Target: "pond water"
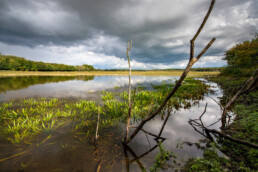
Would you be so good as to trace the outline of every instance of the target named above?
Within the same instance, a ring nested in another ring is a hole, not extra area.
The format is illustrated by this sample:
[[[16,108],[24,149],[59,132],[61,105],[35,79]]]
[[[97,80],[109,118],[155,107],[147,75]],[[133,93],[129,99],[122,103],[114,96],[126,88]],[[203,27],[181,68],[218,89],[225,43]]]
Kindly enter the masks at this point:
[[[28,76],[26,77],[10,77],[0,78],[0,102],[1,102],[17,98],[39,97],[43,97],[52,98],[52,97],[59,98],[86,98],[88,99],[96,96],[94,93],[110,89],[128,87],[128,76]],[[163,76],[132,76],[132,87],[141,84],[146,87],[150,87],[150,84],[160,83],[162,81],[170,79],[175,80],[179,77]]]
[[[13,145],[0,136],[0,159],[9,156],[13,156],[20,152],[20,156],[14,157],[7,161],[0,161],[0,171],[17,171],[21,166],[28,171],[97,171],[98,167],[102,171],[141,171],[144,167],[148,172],[159,152],[156,141],[150,135],[146,136],[142,131],[137,135],[134,140],[129,143],[129,148],[125,149],[121,142],[124,134],[124,124],[119,123],[117,126],[112,127],[101,134],[97,148],[93,145],[91,140],[83,136],[77,137],[71,130],[72,124],[65,125],[52,133],[52,138],[39,144],[34,144],[28,145],[24,144],[18,145]],[[16,77],[0,78],[1,89],[0,94],[0,102],[7,102],[13,99],[22,98],[39,97],[71,99],[97,99],[100,91],[119,91],[128,89],[128,76],[91,76],[69,77],[38,77]],[[206,96],[200,101],[189,109],[181,109],[175,112],[172,112],[161,136],[167,139],[163,141],[165,149],[174,152],[178,158],[171,158],[168,162],[171,166],[166,171],[172,171],[184,163],[190,158],[201,157],[203,152],[195,142],[205,138],[197,132],[188,123],[189,119],[197,119],[202,114],[206,103],[208,103],[207,110],[202,119],[205,126],[209,126],[220,118],[221,111],[219,106],[214,100],[219,101],[219,97],[222,97],[222,92],[216,83],[207,82],[215,93]],[[163,76],[133,76],[132,81],[133,87],[141,85],[151,90],[151,84],[159,83],[165,81],[173,82],[179,77]],[[164,121],[158,116],[143,128],[149,132],[158,134]],[[210,128],[218,129],[221,124],[217,123]],[[39,138],[39,140],[46,137],[43,133]]]

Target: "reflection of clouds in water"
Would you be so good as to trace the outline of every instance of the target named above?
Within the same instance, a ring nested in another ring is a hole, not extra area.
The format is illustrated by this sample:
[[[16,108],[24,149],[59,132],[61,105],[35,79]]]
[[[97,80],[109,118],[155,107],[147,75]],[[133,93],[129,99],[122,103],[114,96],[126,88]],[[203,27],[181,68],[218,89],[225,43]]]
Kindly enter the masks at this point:
[[[216,92],[216,95],[208,95],[211,97],[204,97],[204,99],[194,106],[189,109],[181,109],[178,112],[172,113],[161,136],[167,138],[163,144],[168,151],[173,150],[178,155],[179,159],[187,159],[190,157],[197,157],[202,156],[202,151],[193,146],[183,145],[183,148],[176,148],[177,143],[188,141],[189,142],[196,142],[203,138],[200,134],[193,130],[192,126],[189,125],[188,120],[191,119],[198,119],[204,110],[206,102],[208,103],[207,109],[205,114],[202,118],[204,125],[207,126],[218,120],[220,117],[221,111],[219,106],[213,99],[219,102],[218,97],[222,97],[222,92],[216,83],[208,83],[212,86],[211,89]],[[115,87],[128,87],[128,76],[97,76],[92,80],[88,81],[76,80],[72,80],[63,82],[42,84],[31,86],[27,88],[15,91],[10,91],[0,95],[0,101],[7,100],[8,98],[33,97],[37,96],[40,97],[87,97],[89,92],[106,90],[107,89],[111,89]],[[149,150],[149,144],[144,133],[141,131],[129,145],[138,156]],[[172,79],[173,81],[179,77],[167,76],[132,76],[132,85],[141,84],[147,85],[151,83],[158,83],[165,80]],[[155,120],[152,120],[144,126],[144,129],[153,133],[158,134],[161,127],[164,122],[159,115]],[[148,166],[152,165],[153,161],[149,161],[154,159],[159,151],[158,148],[140,160],[144,164],[149,164]],[[148,136],[152,148],[156,143],[151,136]],[[210,128],[218,129],[221,125],[220,122]]]
[[[9,99],[28,97],[55,97],[59,98],[72,97],[85,98],[91,93],[98,91],[103,91],[107,89],[112,89],[115,87],[128,87],[128,76],[95,76],[93,80],[85,81],[76,79],[62,82],[49,83],[43,84],[33,85],[23,89],[12,91],[7,91],[6,93],[0,94],[0,101],[5,101]],[[148,82],[146,83],[157,83],[165,80],[178,78],[171,76],[132,76],[132,86],[135,86],[136,84]]]
[[[204,97],[204,99],[194,106],[189,109],[180,109],[178,112],[172,113],[166,125],[162,134],[162,138],[163,137],[167,138],[163,144],[167,150],[173,150],[177,154],[179,158],[187,159],[190,157],[198,157],[202,156],[202,151],[195,146],[191,146],[183,145],[183,149],[177,148],[177,143],[188,142],[193,142],[193,143],[197,142],[204,137],[197,132],[193,128],[188,122],[191,119],[198,119],[203,112],[205,107],[206,101],[208,104],[205,115],[201,118],[205,126],[209,126],[211,124],[215,122],[220,118],[221,112],[219,105],[215,101],[210,98],[211,96],[214,100],[219,101],[217,97],[222,96],[222,92],[216,84],[211,84],[214,86],[213,90],[216,91],[216,95],[209,95],[210,97]],[[138,154],[142,153],[147,147],[148,149],[148,143],[144,134],[140,133],[133,142],[132,146]],[[158,134],[161,127],[164,121],[162,120],[160,116],[156,116],[155,120],[151,120],[149,123],[144,126],[144,129],[152,133]],[[209,128],[219,129],[221,124],[220,122]],[[152,138],[154,137],[149,137],[152,146],[154,146],[156,142]],[[150,157],[156,155],[155,154],[147,155]],[[153,152],[158,152],[158,149]]]

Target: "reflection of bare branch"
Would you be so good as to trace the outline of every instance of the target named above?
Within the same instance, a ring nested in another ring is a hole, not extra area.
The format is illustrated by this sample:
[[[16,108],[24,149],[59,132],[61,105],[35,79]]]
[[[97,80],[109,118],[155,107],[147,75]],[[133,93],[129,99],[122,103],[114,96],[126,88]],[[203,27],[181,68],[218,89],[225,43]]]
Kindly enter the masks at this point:
[[[154,146],[150,149],[144,153],[137,157],[138,160],[139,158],[140,159],[147,155],[158,147],[158,144],[154,145],[156,146]],[[163,143],[165,140],[166,139],[163,139],[159,142]],[[133,159],[133,160],[130,161],[132,162],[136,161],[136,159]],[[156,142],[158,143],[158,141]]]
[[[210,130],[212,129],[206,129],[210,132],[215,133],[222,137],[223,137],[233,142],[248,146],[254,148],[258,149],[258,145],[256,144],[241,140],[233,138],[234,137],[229,136],[218,131],[214,129]]]
[[[167,116],[162,126],[158,136],[160,137],[168,120],[171,113],[169,103],[168,105],[167,112],[168,110],[167,115]]]
[[[165,139],[163,140],[167,139],[154,134],[147,131],[142,128],[141,131],[142,131],[147,134],[152,136],[155,137],[155,141],[157,139],[163,139],[161,140]],[[132,127],[131,125],[131,128],[138,128],[136,127]]]
[[[194,129],[196,131],[205,137],[214,142],[213,137],[209,134],[211,133],[215,136],[219,135],[219,136],[229,140],[236,143],[244,145],[250,147],[258,149],[258,145],[256,144],[245,141],[238,139],[236,139],[223,133],[218,131],[214,129],[210,129],[204,126],[201,118],[205,113],[207,105],[207,103],[205,109],[205,110],[199,118],[200,119],[188,120],[189,123]],[[200,127],[203,131],[204,132],[200,132],[200,131],[196,129],[196,127]],[[200,120],[200,123],[196,121]]]
[[[213,123],[206,127],[210,127],[216,124],[221,121],[221,118],[220,118],[215,122]]]
[[[205,108],[202,114],[199,118],[200,121],[203,127],[203,123],[201,117],[202,119],[202,117],[206,112],[207,107],[208,103],[206,103]]]
[[[149,145],[149,148],[151,148],[150,142],[148,137],[146,133],[145,134],[145,135]]]
[[[189,123],[194,129],[196,131],[205,137],[209,137],[210,140],[214,140],[213,139],[210,135],[206,133],[206,135],[203,133],[206,132],[204,128],[205,128],[203,123],[202,120],[203,115],[207,112],[206,111],[208,103],[206,103],[205,108],[203,112],[200,116],[199,119],[195,119],[187,121],[189,122]],[[199,127],[203,129],[203,131],[201,132],[195,128],[198,127]],[[200,121],[200,123],[196,122],[199,121]]]
[[[192,120],[188,121],[191,126],[192,126],[194,130],[206,138],[206,135],[202,132],[201,132],[198,130],[197,130],[196,126],[199,126],[194,124],[195,121],[190,121]]]
[[[130,170],[130,160],[127,153],[126,147],[124,145],[124,151],[126,166],[126,171],[129,172]]]
[[[132,163],[136,161],[137,164],[141,170],[145,170],[145,169],[140,160],[142,158],[147,155],[158,147],[158,144],[157,144],[144,153],[139,156],[137,156],[137,154],[131,149],[133,148],[129,148],[131,147],[125,144],[124,145],[124,152],[126,160],[126,166],[127,172],[131,171],[130,170],[130,163]],[[131,160],[130,160],[128,156],[127,151],[131,153],[131,155],[135,158]],[[162,143],[166,140],[164,139],[162,139],[160,142],[161,143]],[[159,142],[158,140],[157,143],[159,143]]]
[[[195,121],[199,120],[201,122],[201,126],[204,126],[201,118],[202,118],[202,117],[206,112],[207,107],[208,103],[206,103],[205,108],[203,112],[200,116],[199,119],[192,119],[188,122],[192,122],[190,123],[195,122],[199,127],[198,122]]]
[[[221,104],[213,98],[209,96],[205,96],[211,99],[220,106],[220,109],[223,110],[223,108]]]
[[[125,152],[128,151],[132,154],[139,167],[142,171],[145,170],[145,169],[141,162],[137,157],[137,156],[133,150],[127,145],[125,145],[125,151],[124,149]],[[126,164],[129,165],[129,169],[130,169],[130,165],[131,164]],[[128,160],[129,163],[131,162],[128,158],[129,162]]]

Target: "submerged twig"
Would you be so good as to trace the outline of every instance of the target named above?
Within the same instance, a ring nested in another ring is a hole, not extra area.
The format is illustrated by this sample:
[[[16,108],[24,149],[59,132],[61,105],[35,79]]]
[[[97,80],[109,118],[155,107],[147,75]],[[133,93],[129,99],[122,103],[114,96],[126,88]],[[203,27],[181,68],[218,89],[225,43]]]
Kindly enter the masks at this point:
[[[101,160],[98,164],[96,171],[96,172],[100,172],[101,167],[102,163],[102,162]]]
[[[98,105],[98,119],[97,123],[96,132],[94,143],[97,144],[97,140],[99,136],[98,133],[99,122],[100,114],[100,110]]]

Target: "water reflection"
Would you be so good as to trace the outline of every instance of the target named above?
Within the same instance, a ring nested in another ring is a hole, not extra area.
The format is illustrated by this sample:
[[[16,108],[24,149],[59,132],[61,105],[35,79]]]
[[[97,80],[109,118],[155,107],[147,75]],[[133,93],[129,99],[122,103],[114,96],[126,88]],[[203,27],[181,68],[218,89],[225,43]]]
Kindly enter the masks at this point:
[[[97,95],[93,95],[95,92],[102,91],[109,89],[112,89],[116,87],[128,87],[128,76],[28,76],[26,77],[12,77],[0,78],[0,101],[6,101],[12,99],[18,98],[39,97],[45,97],[68,98],[89,98]],[[158,83],[164,80],[175,79],[179,77],[163,76],[132,76],[132,86],[139,84],[147,87],[151,87],[150,83]]]
[[[37,147],[37,151],[29,156],[31,164],[28,168],[32,171],[40,169],[47,169],[63,171],[65,170],[74,171],[95,171],[97,165],[102,163],[102,171],[140,171],[144,168],[148,169],[152,166],[159,151],[156,140],[151,136],[147,135],[141,131],[129,145],[129,148],[125,149],[122,145],[123,133],[124,124],[119,124],[122,125],[121,129],[111,129],[100,136],[100,144],[96,153],[89,139],[85,137],[85,140],[79,139],[75,137],[74,133],[70,132],[71,126],[66,130],[61,128],[53,133],[53,138],[42,147]],[[71,97],[84,98],[99,91],[110,89],[117,87],[122,87],[126,88],[128,85],[128,76],[94,76],[88,77],[19,77],[8,80],[0,80],[2,88],[7,88],[5,92],[1,92],[0,97],[0,101],[3,101],[14,98],[31,97]],[[216,94],[212,94],[206,97],[201,101],[190,109],[181,109],[176,112],[172,112],[169,118],[161,136],[167,139],[162,141],[165,149],[169,151],[173,150],[177,157],[177,163],[184,164],[189,158],[202,156],[203,152],[195,145],[190,146],[183,143],[194,143],[205,138],[194,130],[188,123],[189,119],[194,119],[199,118],[203,111],[207,102],[207,110],[202,119],[205,126],[209,126],[220,118],[221,111],[220,107],[214,100],[218,101],[218,97],[222,97],[222,93],[217,85],[213,83],[209,83]],[[132,81],[133,86],[139,84],[151,89],[151,85],[172,78],[172,82],[178,77],[164,76],[133,76]],[[143,127],[147,131],[158,135],[164,121],[158,116]],[[63,149],[61,143],[71,145],[73,151],[66,153]],[[0,169],[9,169],[12,162],[6,162],[5,167],[2,163]],[[15,149],[12,146],[9,150],[2,146],[1,150],[8,152]],[[217,130],[221,124],[217,123],[211,127]],[[168,163],[173,164],[173,158]],[[17,168],[13,167],[17,169],[20,164],[16,164]],[[17,87],[23,83],[24,86]],[[16,84],[17,82],[17,86],[10,87]],[[31,81],[30,84],[25,81]],[[170,172],[172,169],[168,169]]]
[[[24,76],[20,77],[0,77],[0,93],[5,93],[6,91],[24,89],[22,88],[27,88],[30,86],[40,84],[53,83],[62,82],[70,80],[81,80],[86,81],[95,79],[94,78],[94,76]]]
[[[193,144],[198,142],[202,139],[206,138],[199,133],[195,131],[192,127],[188,122],[191,119],[197,119],[201,115],[205,108],[207,102],[207,107],[206,112],[202,118],[203,126],[208,126],[216,121],[220,120],[221,108],[214,100],[218,101],[218,97],[222,96],[222,92],[215,83],[209,83],[215,93],[205,97],[204,99],[194,106],[189,109],[181,109],[176,112],[172,112],[161,136],[167,139],[163,143],[167,151],[173,150],[176,155],[177,153],[177,163],[180,163],[182,166],[189,158],[198,157],[202,157],[203,152],[198,145]],[[127,156],[132,159],[137,155],[145,154],[143,153],[148,151],[148,155],[142,157],[138,160],[146,167],[152,166],[156,156],[159,151],[156,140],[152,137],[148,136],[148,140],[143,132],[140,132],[136,137],[129,145],[131,150],[133,150],[135,155]],[[164,122],[159,115],[156,118],[145,125],[144,129],[151,133],[158,134]],[[213,125],[209,128],[215,129],[219,129],[221,125],[220,122]],[[173,159],[168,162],[171,164],[176,165]],[[140,163],[135,163],[131,168],[140,168],[134,166]],[[149,153],[150,147],[154,149]],[[204,146],[206,142],[204,142],[201,146]]]

